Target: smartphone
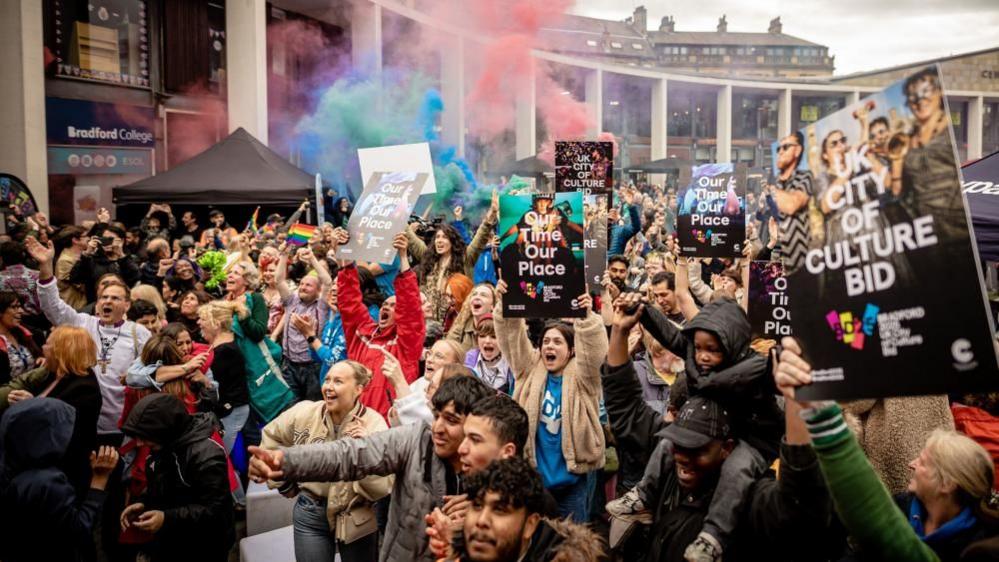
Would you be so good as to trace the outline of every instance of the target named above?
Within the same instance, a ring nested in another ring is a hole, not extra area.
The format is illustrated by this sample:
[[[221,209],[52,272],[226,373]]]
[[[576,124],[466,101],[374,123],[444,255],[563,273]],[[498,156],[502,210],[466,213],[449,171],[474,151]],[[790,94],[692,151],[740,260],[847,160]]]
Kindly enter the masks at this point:
[[[100,244],[103,246],[107,247],[112,246],[115,240],[113,237],[105,236],[101,236],[100,239]]]

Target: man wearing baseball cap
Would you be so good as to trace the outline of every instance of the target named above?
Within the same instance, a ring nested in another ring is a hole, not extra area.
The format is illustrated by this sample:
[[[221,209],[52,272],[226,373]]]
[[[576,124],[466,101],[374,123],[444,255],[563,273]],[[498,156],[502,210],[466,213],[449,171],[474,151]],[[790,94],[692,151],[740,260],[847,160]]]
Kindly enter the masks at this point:
[[[737,446],[729,411],[706,395],[696,395],[682,404],[671,424],[642,400],[642,389],[628,352],[628,335],[644,310],[637,294],[622,294],[616,301],[607,358],[601,377],[610,425],[619,445],[652,450],[641,481],[636,487],[606,507],[612,516],[611,548],[630,550],[636,540],[648,562],[684,562],[686,549],[699,535],[718,486],[724,461]],[[737,520],[730,548],[726,549],[725,560],[793,559],[804,551],[818,556],[841,549],[843,535],[830,529],[833,513],[831,501],[797,406],[789,403],[785,411],[785,435],[780,445],[780,480],[770,475],[754,479],[742,508],[729,505]],[[646,538],[640,526],[623,530],[620,521],[649,524]]]

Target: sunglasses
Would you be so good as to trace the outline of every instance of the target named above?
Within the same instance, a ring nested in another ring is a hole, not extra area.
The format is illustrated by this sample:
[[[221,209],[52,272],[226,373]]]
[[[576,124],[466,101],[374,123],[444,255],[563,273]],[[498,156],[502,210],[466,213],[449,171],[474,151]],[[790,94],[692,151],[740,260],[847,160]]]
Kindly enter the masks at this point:
[[[786,143],[778,146],[777,151],[778,153],[786,151],[794,147],[800,146],[799,144],[795,143]]]
[[[928,81],[923,81],[913,88],[914,91],[907,93],[907,100],[910,105],[914,105],[923,100],[929,98],[936,93],[937,89],[934,84]]]
[[[846,145],[847,141],[846,137],[841,137],[841,138],[829,140],[829,144],[831,146]]]

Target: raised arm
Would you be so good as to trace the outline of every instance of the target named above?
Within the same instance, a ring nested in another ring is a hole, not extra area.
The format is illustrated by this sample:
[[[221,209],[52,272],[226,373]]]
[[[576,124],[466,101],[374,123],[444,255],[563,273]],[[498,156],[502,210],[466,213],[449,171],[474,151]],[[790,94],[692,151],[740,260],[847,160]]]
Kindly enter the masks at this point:
[[[327,443],[282,448],[283,456],[283,477],[286,481],[301,482],[323,482],[356,481],[371,475],[386,476],[393,474],[404,474],[408,469],[408,465],[418,448],[424,446],[423,432],[430,429],[426,426],[417,424],[382,431],[362,439],[341,439]]]
[[[678,257],[675,278],[675,290],[677,303],[685,319],[689,322],[699,313],[699,309],[696,304],[690,290],[689,281],[689,272],[687,259],[683,257]]]
[[[643,307],[640,321],[644,330],[668,350],[679,357],[685,358],[688,344],[680,329],[676,326],[660,311],[653,307]]]
[[[277,289],[282,302],[286,304],[288,299],[293,295],[289,288],[286,281],[287,276],[288,256],[289,251],[286,245],[283,243],[279,251],[280,255],[278,263],[275,270],[275,288]]]
[[[492,238],[495,233],[496,226],[498,219],[498,191],[494,188],[490,207],[467,249],[465,259],[465,267],[466,271],[472,271],[481,254]]]
[[[358,336],[359,332],[367,333],[374,329],[375,324],[363,303],[358,274],[356,266],[352,263],[340,268],[338,275],[338,306],[343,322],[345,337],[349,346]]]
[[[642,306],[633,294],[623,296],[615,307],[612,327],[608,347],[607,362],[601,377],[605,404],[611,428],[619,447],[628,446],[647,460],[649,452],[655,448],[657,439],[655,436],[666,424],[662,416],[646,404],[642,397],[642,389],[628,351],[628,335],[636,323]],[[637,304],[638,308],[631,315],[626,312],[630,307]]]
[[[529,339],[525,321],[521,318],[505,318],[502,313],[503,309],[502,299],[507,289],[506,281],[500,280],[497,286],[497,301],[494,308],[493,317],[497,339],[503,356],[508,362],[517,384],[526,376],[538,359],[539,353],[532,345]]]
[[[600,375],[601,367],[608,353],[608,341],[607,334],[601,317],[592,310],[592,298],[588,293],[578,298],[587,313],[586,317],[574,320],[575,344],[575,352],[578,368],[578,381],[591,394],[595,396],[599,395],[601,391]]]
[[[29,254],[39,263],[39,278],[36,289],[41,308],[49,321],[54,325],[69,325],[80,326],[86,321],[87,315],[81,314],[63,301],[60,297],[57,284],[54,277],[53,266],[54,249],[51,240],[46,247],[32,237],[27,237],[24,243]]]
[[[407,238],[402,233],[395,237],[393,244],[399,253],[400,263],[400,271],[393,283],[396,293],[396,330],[399,355],[398,359],[405,365],[404,370],[410,383],[418,377],[418,363],[422,352],[425,339],[426,329],[418,283],[416,276],[410,266],[407,253]]]

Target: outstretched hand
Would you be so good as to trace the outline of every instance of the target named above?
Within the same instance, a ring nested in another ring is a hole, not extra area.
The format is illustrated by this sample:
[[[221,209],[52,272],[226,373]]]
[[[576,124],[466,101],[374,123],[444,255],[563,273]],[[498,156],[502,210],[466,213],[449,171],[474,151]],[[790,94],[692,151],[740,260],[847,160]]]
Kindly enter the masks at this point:
[[[249,474],[251,479],[258,483],[263,483],[269,480],[280,480],[284,474],[282,469],[284,457],[284,452],[280,450],[268,450],[255,446],[250,446],[248,449],[252,456],[249,466]]]
[[[638,322],[644,309],[641,293],[636,292],[632,293],[623,293],[613,302],[614,312],[612,323],[613,328],[618,329],[624,332],[629,332]]]
[[[795,401],[795,390],[799,387],[812,383],[811,366],[801,357],[802,351],[797,341],[791,337],[784,337],[781,341],[782,349],[775,364],[773,372],[776,386],[785,399]],[[806,403],[801,403],[802,407],[808,407]]]
[[[54,257],[55,253],[54,247],[51,241],[48,242],[47,246],[42,244],[32,236],[25,237],[25,246],[30,255],[39,263],[50,263]]]

